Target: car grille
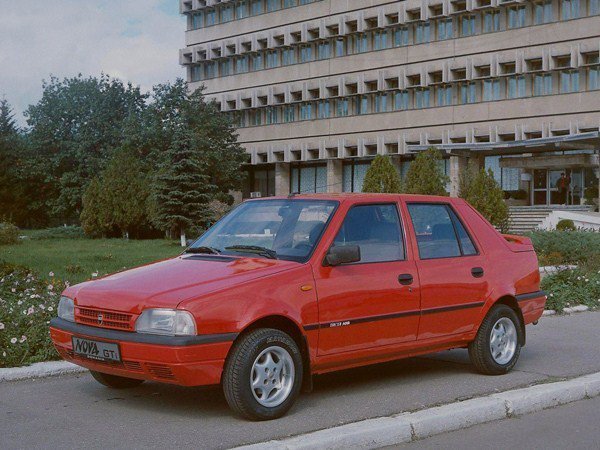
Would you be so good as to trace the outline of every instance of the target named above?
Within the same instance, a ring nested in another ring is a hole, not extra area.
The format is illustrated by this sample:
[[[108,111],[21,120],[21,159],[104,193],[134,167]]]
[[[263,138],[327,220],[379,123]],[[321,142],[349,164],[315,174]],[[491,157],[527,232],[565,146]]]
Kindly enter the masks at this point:
[[[135,317],[131,314],[110,311],[98,309],[80,307],[76,307],[75,312],[75,318],[76,322],[95,327],[121,330],[130,331],[134,330]]]

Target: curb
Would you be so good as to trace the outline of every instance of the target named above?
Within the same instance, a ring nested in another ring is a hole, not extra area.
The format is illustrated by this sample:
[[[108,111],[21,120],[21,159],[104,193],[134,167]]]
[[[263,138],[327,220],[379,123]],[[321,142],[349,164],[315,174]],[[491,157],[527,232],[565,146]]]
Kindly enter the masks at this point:
[[[31,366],[11,368],[4,368],[0,369],[0,382],[9,381],[17,381],[36,378],[43,378],[53,376],[75,373],[81,373],[87,371],[87,369],[65,361],[54,361],[50,362],[44,362],[32,364]]]
[[[542,410],[600,395],[600,372],[564,381],[537,385],[431,408],[415,412],[365,420],[287,438],[238,447],[238,449],[257,450],[267,447],[275,449],[297,450],[304,449],[338,449],[349,448],[372,449],[409,442],[439,434]]]

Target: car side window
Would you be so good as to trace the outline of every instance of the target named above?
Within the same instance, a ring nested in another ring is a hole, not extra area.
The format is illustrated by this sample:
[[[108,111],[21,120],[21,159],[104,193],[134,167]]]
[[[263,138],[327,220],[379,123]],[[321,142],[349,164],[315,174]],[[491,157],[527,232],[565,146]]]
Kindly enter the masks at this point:
[[[356,245],[360,246],[361,256],[360,263],[384,262],[405,260],[405,253],[398,210],[396,204],[380,204],[376,205],[361,205],[352,207],[348,212],[340,229],[334,241],[334,245]]]
[[[407,205],[416,235],[420,258],[425,259],[456,257],[478,254],[466,231],[452,210],[446,204],[422,204],[414,203]]]

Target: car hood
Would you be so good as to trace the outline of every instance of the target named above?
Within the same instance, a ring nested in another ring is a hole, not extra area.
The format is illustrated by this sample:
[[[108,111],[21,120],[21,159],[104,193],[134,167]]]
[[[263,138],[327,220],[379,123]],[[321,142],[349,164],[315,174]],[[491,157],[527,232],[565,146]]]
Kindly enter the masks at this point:
[[[97,280],[90,281],[68,288],[63,295],[73,298],[78,306],[112,310],[138,314],[145,308],[174,308],[183,301],[201,297],[207,293],[233,286],[250,280],[267,276],[296,267],[298,263],[287,261],[256,258],[244,258],[203,255],[184,255],[179,257],[120,272]]]

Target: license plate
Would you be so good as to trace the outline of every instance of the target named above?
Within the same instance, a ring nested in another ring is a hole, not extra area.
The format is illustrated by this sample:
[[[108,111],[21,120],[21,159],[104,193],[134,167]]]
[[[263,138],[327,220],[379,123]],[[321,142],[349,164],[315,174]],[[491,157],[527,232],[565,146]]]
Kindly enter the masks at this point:
[[[73,350],[75,354],[99,361],[115,361],[120,362],[121,360],[120,350],[118,344],[97,341],[76,337],[72,337]]]

